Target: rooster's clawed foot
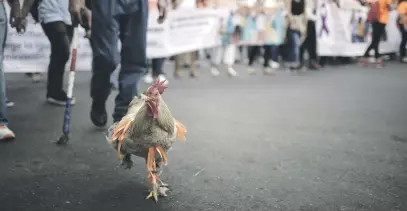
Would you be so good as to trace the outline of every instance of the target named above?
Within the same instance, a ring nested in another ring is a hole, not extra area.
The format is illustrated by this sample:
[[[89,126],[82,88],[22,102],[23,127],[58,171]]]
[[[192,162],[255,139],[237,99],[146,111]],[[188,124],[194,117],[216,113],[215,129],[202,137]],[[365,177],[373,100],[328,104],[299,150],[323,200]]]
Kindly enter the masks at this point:
[[[130,154],[126,154],[126,156],[125,154],[122,160],[121,165],[122,166],[125,168],[123,169],[131,169],[133,166],[133,161],[131,160],[131,156]]]

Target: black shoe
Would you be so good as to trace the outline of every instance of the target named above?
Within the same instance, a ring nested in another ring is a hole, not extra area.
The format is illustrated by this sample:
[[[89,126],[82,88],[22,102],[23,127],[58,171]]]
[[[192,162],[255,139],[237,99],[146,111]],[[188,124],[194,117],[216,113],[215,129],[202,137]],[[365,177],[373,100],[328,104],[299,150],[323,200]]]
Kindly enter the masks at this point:
[[[104,127],[107,123],[107,113],[104,104],[102,106],[97,104],[93,103],[90,114],[91,120],[94,125],[98,127]]]

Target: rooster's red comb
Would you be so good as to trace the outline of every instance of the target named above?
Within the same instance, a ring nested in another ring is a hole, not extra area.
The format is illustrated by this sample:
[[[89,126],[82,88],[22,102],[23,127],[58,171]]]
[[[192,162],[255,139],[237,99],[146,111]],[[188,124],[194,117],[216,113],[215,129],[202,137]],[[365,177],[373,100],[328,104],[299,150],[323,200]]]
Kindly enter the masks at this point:
[[[152,92],[153,89],[157,89],[158,90],[161,95],[167,87],[168,89],[168,87],[163,84],[167,81],[165,80],[161,81],[158,79],[148,88],[147,92],[148,91],[149,93]]]

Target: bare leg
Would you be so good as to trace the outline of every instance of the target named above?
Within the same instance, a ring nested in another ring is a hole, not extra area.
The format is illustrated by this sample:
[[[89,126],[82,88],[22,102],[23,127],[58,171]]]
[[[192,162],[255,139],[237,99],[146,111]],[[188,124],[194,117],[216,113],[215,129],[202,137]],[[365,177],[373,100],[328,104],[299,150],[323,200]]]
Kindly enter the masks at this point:
[[[197,52],[193,51],[195,52],[188,53],[190,54],[190,61],[191,69],[190,76],[193,77],[197,77],[196,64],[196,56]]]
[[[181,64],[181,60],[182,54],[178,54],[180,55],[176,55],[174,58],[175,67],[174,76],[176,78],[180,78],[181,76],[181,70],[180,72]]]

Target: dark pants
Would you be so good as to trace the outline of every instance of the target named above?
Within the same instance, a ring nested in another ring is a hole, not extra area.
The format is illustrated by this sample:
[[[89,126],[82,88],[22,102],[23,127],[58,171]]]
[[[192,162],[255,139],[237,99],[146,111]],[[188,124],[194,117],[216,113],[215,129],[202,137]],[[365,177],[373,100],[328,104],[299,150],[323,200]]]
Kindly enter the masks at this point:
[[[265,45],[263,46],[251,46],[248,48],[249,66],[252,66],[256,58],[259,54],[260,52],[260,48],[263,47],[264,49],[264,55],[263,53],[264,62],[263,66],[265,67],[269,67],[269,60],[272,59],[276,61],[277,59],[277,47],[269,45]],[[274,58],[271,57],[273,56]]]
[[[315,22],[313,21],[308,21],[307,26],[307,36],[300,48],[300,61],[302,65],[303,63],[303,58],[305,50],[307,50],[310,58],[310,62],[317,62],[317,38],[316,33]]]
[[[47,91],[47,97],[51,97],[60,100],[66,100],[66,94],[63,90],[63,80],[64,72],[66,64],[69,59],[70,55],[70,44],[72,39],[73,33],[73,26],[67,25],[61,21],[57,21],[44,24],[41,24],[45,34],[50,41],[51,49],[50,62],[48,68]]]
[[[163,67],[165,60],[165,58],[155,58],[157,59],[152,59],[152,75],[153,77],[157,77],[158,75],[163,74]]]
[[[383,35],[385,28],[386,25],[376,21],[372,23],[372,39],[371,44],[370,44],[365,52],[364,57],[369,57],[369,53],[372,48],[375,52],[375,58],[379,58],[380,54],[379,53],[379,46],[380,40]]]
[[[91,39],[93,54],[93,59],[92,66],[93,73],[91,81],[91,96],[93,99],[93,109],[104,109],[106,101],[110,93],[110,75],[121,61],[121,67],[118,78],[119,88],[119,92],[115,100],[115,109],[113,115],[114,121],[118,121],[124,116],[127,111],[127,107],[134,96],[138,95],[138,84],[141,77],[147,70],[146,46],[146,42],[148,15],[148,0],[105,0],[101,1],[92,1],[92,39]],[[118,40],[122,40],[121,53],[118,52]]]
[[[402,39],[400,45],[399,50],[399,54],[401,59],[405,57],[406,57],[406,52],[407,36],[407,32],[403,25],[402,24],[398,24],[398,27],[400,31]]]

